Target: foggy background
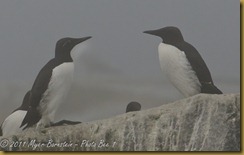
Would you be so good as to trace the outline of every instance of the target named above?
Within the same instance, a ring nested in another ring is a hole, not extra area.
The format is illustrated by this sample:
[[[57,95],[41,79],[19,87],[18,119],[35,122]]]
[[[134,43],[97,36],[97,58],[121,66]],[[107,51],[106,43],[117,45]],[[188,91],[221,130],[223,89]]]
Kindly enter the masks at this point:
[[[146,109],[162,105],[184,97],[174,88],[162,72],[159,64],[157,48],[162,39],[142,33],[146,30],[156,29],[168,26],[176,26],[181,30],[185,40],[194,46],[202,56],[211,72],[215,85],[225,93],[240,93],[240,30],[239,15],[240,4],[239,0],[165,0],[39,0],[0,0],[0,113],[0,123],[16,108],[21,105],[24,95],[31,87],[39,71],[48,61],[54,57],[55,44],[62,37],[77,37],[94,36],[87,43],[87,47],[75,56],[75,81],[68,97],[57,112],[56,120],[65,119],[84,121],[89,121],[106,118],[124,113],[128,102],[137,101],[141,103],[142,109]]]

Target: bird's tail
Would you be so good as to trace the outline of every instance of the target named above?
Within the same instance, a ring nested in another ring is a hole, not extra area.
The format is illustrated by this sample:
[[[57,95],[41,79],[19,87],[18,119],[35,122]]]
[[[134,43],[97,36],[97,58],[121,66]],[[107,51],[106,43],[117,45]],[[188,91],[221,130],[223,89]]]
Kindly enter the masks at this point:
[[[34,125],[41,119],[41,115],[40,115],[38,110],[35,108],[29,108],[25,117],[22,122],[20,127],[24,127],[23,128],[24,131],[25,129]]]
[[[212,94],[223,94],[221,90],[220,90],[213,84],[204,84],[206,83],[202,84],[201,91],[201,93]]]

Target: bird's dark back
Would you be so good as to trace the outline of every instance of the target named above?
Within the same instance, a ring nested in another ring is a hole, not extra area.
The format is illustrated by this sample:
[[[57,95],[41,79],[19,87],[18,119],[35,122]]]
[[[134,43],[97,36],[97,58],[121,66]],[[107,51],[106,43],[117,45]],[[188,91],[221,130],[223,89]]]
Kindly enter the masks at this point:
[[[36,78],[31,90],[30,101],[31,102],[30,105],[34,107],[37,107],[40,101],[43,94],[46,90],[48,87],[49,82],[52,75],[52,72],[55,67],[62,63],[62,62],[55,60],[57,59],[52,59],[41,69]]]
[[[194,71],[196,72],[198,78],[201,83],[209,82],[213,83],[213,81],[209,70],[206,64],[199,53],[198,52],[192,45],[184,41],[175,45],[173,46],[175,46],[182,51],[184,51],[187,58]]]

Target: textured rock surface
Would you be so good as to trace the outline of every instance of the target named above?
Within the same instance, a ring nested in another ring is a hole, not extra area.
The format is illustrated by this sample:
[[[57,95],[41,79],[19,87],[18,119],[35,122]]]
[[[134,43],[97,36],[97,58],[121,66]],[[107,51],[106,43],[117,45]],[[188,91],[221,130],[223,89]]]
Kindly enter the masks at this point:
[[[21,134],[5,138],[0,138],[0,145],[4,146],[0,150],[12,151],[240,151],[240,94],[212,95],[200,94],[195,96],[157,107],[151,109],[119,115],[109,119],[101,120],[70,126],[65,126],[48,128],[37,131],[31,128]],[[7,139],[10,142],[6,143]]]

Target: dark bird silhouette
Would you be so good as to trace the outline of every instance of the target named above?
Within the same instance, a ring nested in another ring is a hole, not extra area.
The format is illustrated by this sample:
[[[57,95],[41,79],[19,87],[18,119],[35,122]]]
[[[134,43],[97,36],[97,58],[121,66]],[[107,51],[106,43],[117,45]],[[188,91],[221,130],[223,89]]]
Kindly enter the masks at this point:
[[[177,27],[171,27],[165,27],[160,29],[154,30],[144,31],[144,33],[154,35],[160,37],[163,41],[159,45],[158,49],[161,68],[162,70],[167,76],[173,85],[186,97],[192,96],[199,93],[218,94],[222,94],[222,92],[215,86],[213,81],[209,70],[206,64],[196,49],[190,44],[184,41],[183,37],[180,31]]]
[[[53,124],[55,114],[60,104],[62,103],[70,89],[73,79],[74,66],[72,57],[71,56],[71,52],[75,46],[91,38],[90,35],[89,37],[79,38],[64,38],[59,40],[56,45],[55,54],[55,58],[51,59],[40,71],[36,78],[34,83],[31,89],[30,96],[30,105],[28,109],[27,113],[21,125],[25,129],[34,125],[37,124],[37,128],[42,127],[47,127]]]
[[[129,112],[136,111],[140,111],[141,110],[141,106],[140,103],[133,101],[134,102],[130,102],[127,106],[126,109],[126,113]]]

